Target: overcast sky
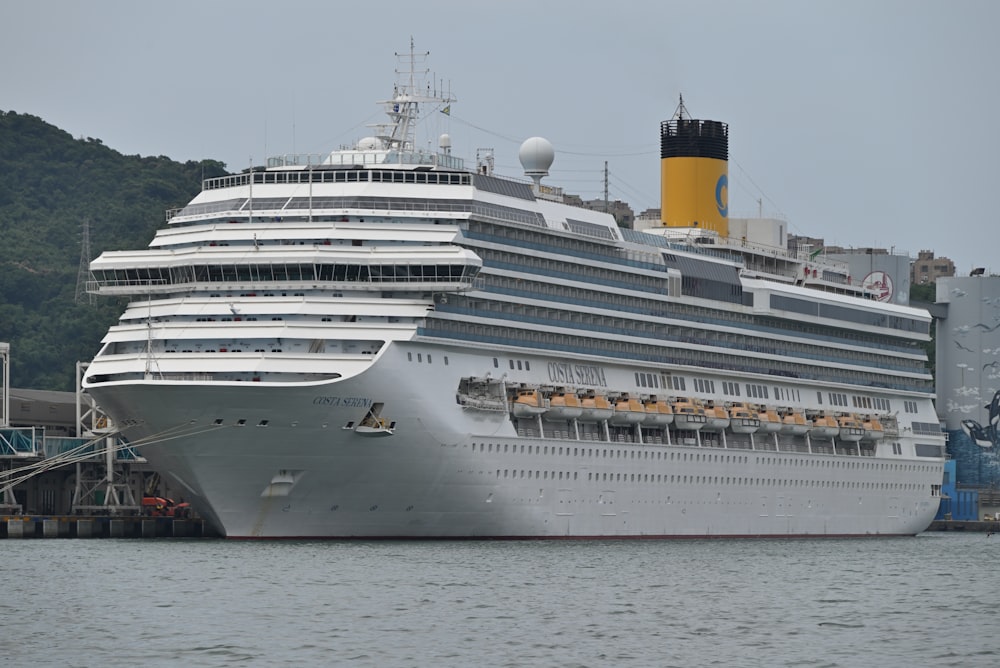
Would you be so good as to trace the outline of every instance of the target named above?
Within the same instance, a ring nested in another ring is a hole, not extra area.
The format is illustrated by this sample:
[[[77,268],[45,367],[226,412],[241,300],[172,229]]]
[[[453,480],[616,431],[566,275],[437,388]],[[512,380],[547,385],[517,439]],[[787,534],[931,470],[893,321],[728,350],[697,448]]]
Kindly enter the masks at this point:
[[[0,4],[0,110],[32,114],[79,137],[92,137],[125,154],[164,155],[176,160],[216,158],[236,172],[268,154],[325,152],[371,133],[364,125],[385,119],[375,102],[391,96],[397,52],[408,52],[411,35],[419,52],[431,52],[427,65],[457,98],[450,119],[436,113],[418,128],[418,141],[449,132],[455,154],[474,162],[477,148],[495,148],[497,172],[523,177],[516,153],[522,140],[539,134],[553,142],[557,156],[547,183],[588,198],[604,196],[604,162],[608,161],[610,197],[628,202],[637,212],[659,205],[659,123],[672,117],[681,93],[692,116],[730,124],[730,214],[780,214],[795,233],[824,237],[829,245],[893,247],[914,256],[922,248],[953,259],[962,274],[977,265],[1000,271],[997,216],[991,203],[1000,174],[999,2],[988,0],[917,0],[593,1],[495,0],[376,2],[217,0],[126,1],[4,0]]]

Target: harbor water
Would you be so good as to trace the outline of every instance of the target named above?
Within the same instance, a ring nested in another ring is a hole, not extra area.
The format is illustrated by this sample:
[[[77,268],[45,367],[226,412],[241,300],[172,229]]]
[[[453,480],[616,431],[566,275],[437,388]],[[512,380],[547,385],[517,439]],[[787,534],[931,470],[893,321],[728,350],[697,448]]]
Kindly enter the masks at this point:
[[[1000,583],[1000,534],[925,533],[915,538],[752,540],[364,542],[237,542],[209,539],[3,540],[3,592],[0,605],[4,639],[0,665],[121,666],[623,666],[959,666],[1000,666],[1000,632],[995,625]]]

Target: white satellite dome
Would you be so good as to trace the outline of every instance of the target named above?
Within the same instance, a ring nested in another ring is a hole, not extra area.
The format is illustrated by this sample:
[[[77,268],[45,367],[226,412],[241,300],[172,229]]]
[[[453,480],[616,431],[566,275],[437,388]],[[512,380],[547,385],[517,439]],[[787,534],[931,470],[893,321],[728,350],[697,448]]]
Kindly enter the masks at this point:
[[[519,150],[519,159],[526,175],[534,179],[537,184],[541,177],[548,175],[548,171],[552,164],[555,156],[552,144],[547,140],[541,137],[531,137],[523,142]]]
[[[358,141],[357,146],[358,150],[366,151],[375,150],[381,148],[379,139],[375,137],[364,137]]]

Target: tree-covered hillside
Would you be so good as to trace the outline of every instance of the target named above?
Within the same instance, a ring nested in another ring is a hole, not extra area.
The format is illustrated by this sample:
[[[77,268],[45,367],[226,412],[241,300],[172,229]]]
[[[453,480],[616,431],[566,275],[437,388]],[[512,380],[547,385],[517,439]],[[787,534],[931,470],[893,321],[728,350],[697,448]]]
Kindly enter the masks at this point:
[[[11,343],[11,383],[13,387],[73,391],[76,361],[89,361],[97,351],[102,337],[121,311],[122,303],[101,296],[75,303],[83,222],[89,220],[92,258],[106,250],[145,247],[162,224],[166,209],[183,206],[200,190],[201,179],[226,174],[223,163],[212,161],[177,163],[166,157],[126,156],[107,147],[97,138],[78,139],[34,116],[0,111],[0,341]]]

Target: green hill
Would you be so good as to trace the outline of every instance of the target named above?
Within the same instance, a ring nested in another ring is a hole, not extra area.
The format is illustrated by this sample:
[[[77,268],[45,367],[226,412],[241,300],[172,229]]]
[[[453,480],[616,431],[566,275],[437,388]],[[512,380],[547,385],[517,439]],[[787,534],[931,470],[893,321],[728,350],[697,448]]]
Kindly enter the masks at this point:
[[[226,174],[225,165],[215,160],[175,162],[164,156],[148,157],[122,154],[107,147],[97,138],[78,139],[32,115],[0,111],[0,341],[11,343],[11,385],[15,387],[69,391],[75,388],[75,362],[91,360],[108,328],[119,316],[123,302],[97,296],[75,301],[80,260],[83,223],[89,221],[92,258],[107,250],[145,247],[163,222],[166,209],[183,206],[199,192],[202,179]]]

